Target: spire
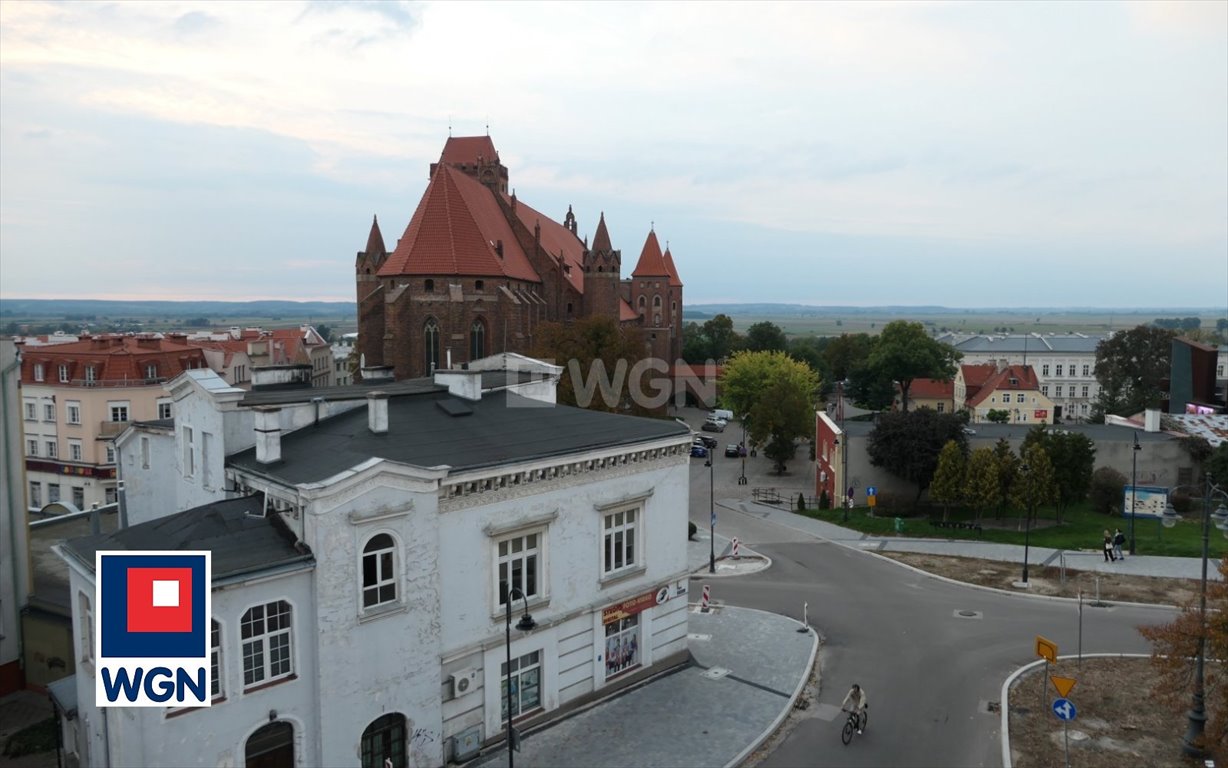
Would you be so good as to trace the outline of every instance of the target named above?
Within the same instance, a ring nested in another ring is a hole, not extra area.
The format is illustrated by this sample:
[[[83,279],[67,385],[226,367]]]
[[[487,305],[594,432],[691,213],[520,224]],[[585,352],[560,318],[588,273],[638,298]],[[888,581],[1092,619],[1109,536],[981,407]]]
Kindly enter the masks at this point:
[[[592,245],[590,250],[595,253],[609,252],[613,250],[606,224],[604,220],[604,213],[602,212],[593,238]]]
[[[669,277],[670,275],[665,263],[655,231],[650,231],[636,266],[632,273],[633,276],[656,277]]]
[[[667,240],[667,246],[663,256],[664,264],[669,273],[670,281],[670,286],[679,288],[683,287],[681,280],[669,249]]]
[[[373,216],[373,220],[370,231],[366,247],[365,252],[368,257],[377,257],[381,258],[387,253],[384,241],[378,223],[377,216]]]

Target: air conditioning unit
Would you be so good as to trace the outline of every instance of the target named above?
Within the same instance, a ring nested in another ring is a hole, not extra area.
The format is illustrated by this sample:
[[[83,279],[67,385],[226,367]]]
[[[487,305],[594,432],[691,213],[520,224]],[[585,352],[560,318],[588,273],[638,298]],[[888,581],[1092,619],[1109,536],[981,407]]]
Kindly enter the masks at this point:
[[[478,679],[482,670],[475,668],[470,668],[458,671],[450,676],[453,698],[462,697],[476,690],[478,686]]]

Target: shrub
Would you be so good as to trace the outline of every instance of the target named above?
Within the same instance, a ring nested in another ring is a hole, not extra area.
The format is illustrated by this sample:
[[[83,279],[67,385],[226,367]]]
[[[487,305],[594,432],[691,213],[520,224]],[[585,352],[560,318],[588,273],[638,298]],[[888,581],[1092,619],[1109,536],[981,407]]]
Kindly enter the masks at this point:
[[[1103,466],[1096,469],[1092,474],[1089,501],[1093,511],[1110,515],[1116,514],[1120,510],[1123,500],[1124,487],[1127,481],[1124,475],[1111,467]]]
[[[823,510],[827,510],[831,508],[831,502],[826,490],[823,488],[818,501],[819,509]]]
[[[797,511],[805,511],[805,499],[804,494],[799,492],[797,500]]]
[[[688,540],[693,540],[698,530],[697,526],[694,522],[688,521]]]

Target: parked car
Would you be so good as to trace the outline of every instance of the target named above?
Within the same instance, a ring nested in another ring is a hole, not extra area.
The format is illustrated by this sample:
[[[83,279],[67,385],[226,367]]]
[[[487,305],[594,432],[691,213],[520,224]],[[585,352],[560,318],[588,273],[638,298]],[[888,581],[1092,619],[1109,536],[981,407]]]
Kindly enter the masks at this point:
[[[691,451],[691,457],[696,458],[708,458],[708,449],[703,445],[693,443]]]
[[[739,445],[734,444],[728,444],[725,450],[725,457],[740,457],[741,454]]]
[[[709,449],[715,449],[718,445],[719,442],[717,438],[705,435],[698,435],[695,439]]]
[[[708,421],[703,425],[702,430],[706,432],[723,432],[725,428],[724,422]]]

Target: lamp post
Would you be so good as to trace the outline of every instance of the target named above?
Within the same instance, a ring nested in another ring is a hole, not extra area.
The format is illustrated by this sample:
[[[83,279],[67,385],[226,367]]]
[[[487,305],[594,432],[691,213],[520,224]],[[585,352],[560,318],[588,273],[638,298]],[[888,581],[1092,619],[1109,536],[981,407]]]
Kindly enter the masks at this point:
[[[715,526],[716,520],[714,508],[714,468],[710,448],[708,458],[705,464],[710,470],[710,555],[709,572],[715,574],[715,551],[714,547],[715,535]]]
[[[1135,530],[1136,483],[1136,469],[1138,452],[1142,449],[1136,431],[1133,435],[1132,464],[1131,494],[1130,531],[1130,540],[1129,551],[1131,556],[1136,555]]]
[[[739,485],[746,485],[747,481],[745,471],[745,467],[747,451],[746,436],[746,423],[748,418],[748,414],[742,416],[742,420],[743,438],[740,446],[741,462],[741,474],[739,480]]]
[[[1032,513],[1032,501],[1029,493],[1025,513],[1025,558],[1023,562],[1022,575],[1022,584],[1028,585],[1028,574],[1030,539],[1030,524]],[[1027,464],[1023,464],[1021,468],[1025,476],[1031,470]],[[1025,485],[1025,492],[1027,490]]]
[[[1206,719],[1204,674],[1206,643],[1206,588],[1210,524],[1213,519],[1216,526],[1228,537],[1228,510],[1222,502],[1213,514],[1210,507],[1212,497],[1217,494],[1228,499],[1228,494],[1208,476],[1205,482],[1203,503],[1202,542],[1198,646],[1191,708],[1188,714],[1189,725],[1183,740],[1182,751],[1188,756],[1200,758],[1208,754],[1203,744]],[[1162,522],[1165,527],[1174,527],[1179,516],[1170,503],[1163,514]]]
[[[527,597],[523,591],[515,586],[507,589],[506,608],[506,647],[507,681],[506,686],[508,767],[514,768],[514,750],[517,745],[513,723],[512,659],[511,650],[512,604],[517,595],[524,601],[524,614],[517,623],[517,629],[527,633],[536,627],[536,623],[531,616],[528,610]]]

